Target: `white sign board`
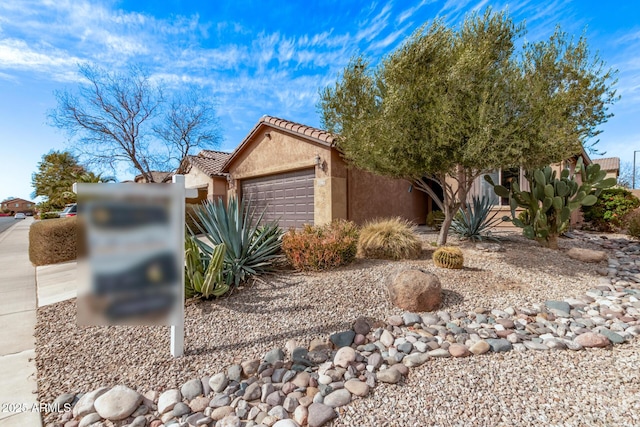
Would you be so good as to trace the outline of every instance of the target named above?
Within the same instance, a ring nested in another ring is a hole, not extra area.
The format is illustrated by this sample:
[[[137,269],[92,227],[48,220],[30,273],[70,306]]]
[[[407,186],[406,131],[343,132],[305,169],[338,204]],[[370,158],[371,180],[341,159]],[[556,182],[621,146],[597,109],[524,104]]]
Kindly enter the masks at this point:
[[[79,261],[80,276],[78,294],[78,323],[85,325],[171,325],[171,353],[175,358],[183,355],[184,331],[184,259],[185,199],[187,192],[184,187],[184,176],[174,176],[172,184],[138,184],[130,183],[108,184],[76,184],[75,189],[78,195],[78,216],[83,226],[79,244],[85,248],[84,255]]]

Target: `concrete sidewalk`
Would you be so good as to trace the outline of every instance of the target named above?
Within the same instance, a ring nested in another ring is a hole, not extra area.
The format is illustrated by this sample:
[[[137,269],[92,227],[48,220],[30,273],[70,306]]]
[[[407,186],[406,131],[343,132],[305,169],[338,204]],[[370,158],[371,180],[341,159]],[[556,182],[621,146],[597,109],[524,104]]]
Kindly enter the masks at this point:
[[[34,335],[36,320],[37,297],[36,292],[35,269],[30,262],[28,252],[29,244],[28,237],[29,229],[34,219],[29,217],[0,234],[0,270],[2,274],[0,282],[0,356],[0,418],[0,427],[21,426],[42,426],[41,416],[38,410],[36,373],[35,360],[35,342]]]

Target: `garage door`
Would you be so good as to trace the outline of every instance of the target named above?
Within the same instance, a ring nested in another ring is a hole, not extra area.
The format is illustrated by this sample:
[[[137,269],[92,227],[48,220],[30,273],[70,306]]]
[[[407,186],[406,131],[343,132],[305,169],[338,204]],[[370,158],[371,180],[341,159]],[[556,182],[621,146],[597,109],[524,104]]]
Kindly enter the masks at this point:
[[[253,206],[257,207],[259,212],[266,208],[264,219],[268,221],[277,220],[282,228],[286,230],[293,227],[300,228],[305,224],[314,224],[314,186],[315,168],[298,171],[250,179],[242,180],[241,184],[242,194],[246,197],[251,198]]]

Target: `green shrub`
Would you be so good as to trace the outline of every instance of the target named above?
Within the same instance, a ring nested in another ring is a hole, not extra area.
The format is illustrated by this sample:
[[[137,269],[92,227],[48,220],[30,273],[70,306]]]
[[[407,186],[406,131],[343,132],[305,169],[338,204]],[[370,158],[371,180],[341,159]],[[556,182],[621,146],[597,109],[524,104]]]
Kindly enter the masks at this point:
[[[45,212],[40,215],[40,219],[44,220],[49,219],[53,219],[60,218],[60,216],[58,212]]]
[[[640,210],[635,210],[626,216],[625,221],[626,226],[627,230],[627,234],[633,238],[640,239]]]
[[[432,211],[427,215],[426,220],[426,225],[432,228],[436,231],[439,231],[444,220],[445,216],[443,212],[438,210],[434,211]]]
[[[329,224],[321,226],[305,226],[300,232],[293,229],[284,235],[282,242],[282,248],[292,266],[299,270],[324,270],[351,263],[355,258],[357,252],[358,236],[358,230],[354,223],[342,220],[336,220]]]
[[[434,264],[438,267],[442,268],[455,269],[461,269],[463,266],[464,258],[461,250],[456,247],[444,246],[439,248],[434,252],[433,257]]]
[[[365,258],[384,259],[415,259],[420,255],[422,248],[422,243],[415,233],[414,228],[409,222],[400,218],[378,220],[368,223],[361,229],[358,241],[358,255]]]
[[[596,230],[606,232],[615,231],[623,226],[623,218],[630,212],[640,206],[640,200],[629,191],[623,188],[610,188],[602,191],[596,203],[592,206],[582,208],[585,220],[590,222]]]
[[[461,208],[451,224],[451,230],[460,237],[472,240],[482,240],[485,238],[491,238],[488,234],[489,230],[502,221],[502,218],[496,218],[498,211],[492,212],[493,205],[490,199],[483,196],[482,198],[474,196],[470,205],[468,205],[466,211]]]
[[[34,265],[39,266],[59,263],[76,260],[78,252],[78,221],[77,217],[54,219],[47,221],[39,221],[32,224],[29,231],[29,254],[30,260]]]
[[[258,275],[272,270],[274,261],[280,252],[282,231],[276,223],[261,224],[264,212],[257,214],[250,201],[242,199],[239,203],[236,197],[231,197],[226,207],[221,199],[212,202],[206,201],[195,210],[198,219],[202,224],[205,237],[211,244],[196,240],[203,254],[210,258],[215,246],[222,244],[226,246],[223,274],[227,285],[236,287],[254,275]]]

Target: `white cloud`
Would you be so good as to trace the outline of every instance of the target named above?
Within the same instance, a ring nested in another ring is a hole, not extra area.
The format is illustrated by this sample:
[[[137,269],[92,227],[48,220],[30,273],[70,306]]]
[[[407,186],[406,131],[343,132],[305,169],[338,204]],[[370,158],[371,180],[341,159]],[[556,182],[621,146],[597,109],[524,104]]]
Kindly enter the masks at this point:
[[[409,18],[421,8],[425,5],[431,3],[432,3],[436,0],[422,0],[420,3],[415,6],[408,9],[399,14],[397,18],[396,19],[397,24],[401,24]]]
[[[392,44],[397,41],[397,39],[407,31],[411,25],[411,23],[389,34],[383,39],[371,44],[369,48],[372,50],[380,50],[388,48]]]
[[[52,71],[56,69],[70,66],[74,66],[81,61],[79,58],[70,56],[63,52],[49,46],[36,48],[29,45],[23,40],[9,39],[0,40],[0,67],[12,69],[36,69],[42,72]]]

